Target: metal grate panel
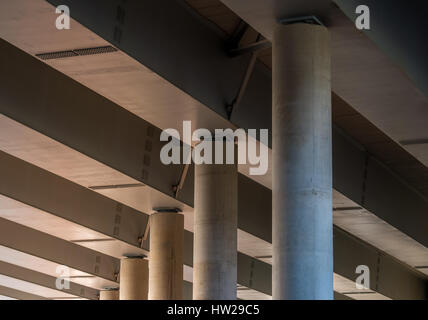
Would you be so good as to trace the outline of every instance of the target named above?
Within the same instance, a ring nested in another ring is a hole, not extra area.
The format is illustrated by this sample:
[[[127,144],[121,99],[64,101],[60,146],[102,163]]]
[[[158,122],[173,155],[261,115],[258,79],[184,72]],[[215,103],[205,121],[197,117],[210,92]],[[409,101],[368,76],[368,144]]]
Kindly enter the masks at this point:
[[[37,57],[43,60],[47,60],[65,58],[90,55],[101,54],[109,53],[118,51],[119,50],[114,47],[109,45],[110,46],[105,46],[89,48],[83,48],[63,51],[49,52],[36,54]]]

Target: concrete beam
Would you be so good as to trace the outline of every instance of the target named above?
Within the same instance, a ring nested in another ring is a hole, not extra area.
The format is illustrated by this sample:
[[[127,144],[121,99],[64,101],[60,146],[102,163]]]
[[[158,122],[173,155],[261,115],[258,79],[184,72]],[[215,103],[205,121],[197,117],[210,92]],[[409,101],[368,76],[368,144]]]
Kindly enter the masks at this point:
[[[8,154],[0,150],[0,194],[37,208],[56,216],[73,222],[130,244],[136,247],[140,247],[137,237],[143,235],[149,218],[147,214],[137,211],[81,186]],[[193,233],[185,230],[185,246],[184,263],[189,266],[193,266]],[[246,264],[251,264],[251,260],[246,259],[244,254],[239,254],[241,267],[246,271]],[[121,213],[121,231],[114,232],[116,216]],[[149,252],[149,241],[145,241],[142,247],[145,251]],[[260,290],[267,293],[268,289],[263,286]],[[245,277],[241,281],[250,282]],[[78,245],[70,244],[72,248]],[[27,239],[26,235],[22,236]],[[118,212],[118,208],[122,209]]]
[[[72,222],[76,221],[80,225],[108,236],[117,239],[134,246],[140,247],[139,237],[144,236],[148,221],[148,216],[134,209],[72,182],[10,155],[0,150],[0,194],[21,202]],[[148,243],[143,244],[147,249]]]
[[[428,284],[425,277],[385,253],[365,242],[360,240],[339,228],[334,227],[333,243],[334,251],[334,272],[354,282],[357,278],[358,274],[355,273],[357,266],[364,265],[368,267],[370,271],[370,289],[390,298],[395,299],[418,299],[422,300],[428,298]],[[271,295],[271,281],[272,269],[271,265],[247,256],[238,256],[238,280],[239,284],[255,289],[266,294]]]
[[[119,272],[120,260],[64,240],[21,225],[2,218],[0,218],[0,245],[63,265],[112,281],[117,282],[116,276]],[[252,266],[257,265],[262,265],[266,268],[262,268],[263,273],[269,270],[270,265],[238,252],[238,274],[242,274],[238,278],[240,282],[251,284],[254,278],[256,282],[251,286],[258,291],[269,293],[270,279],[270,275],[266,274],[254,275],[245,271],[251,270]],[[30,277],[32,282],[45,286],[50,287],[55,283],[49,284],[53,277],[45,276],[40,273],[23,268],[0,262],[0,272],[27,281]],[[186,231],[184,249],[188,253],[193,253],[193,236],[190,232]],[[82,296],[85,286],[70,286],[70,293]],[[185,254],[185,259],[184,263],[189,266],[192,266],[193,262],[189,254]],[[83,293],[89,295],[89,297],[94,298],[97,290]],[[189,293],[185,287],[183,291]],[[79,295],[75,290],[79,290]]]
[[[0,173],[3,177],[0,183],[0,193],[43,210],[50,210],[51,214],[65,218],[78,224],[85,223],[84,213],[90,211],[75,211],[63,216],[61,208],[71,206],[80,195],[92,205],[93,223],[85,225],[106,234],[111,228],[102,229],[103,212],[94,208],[103,208],[104,201],[108,200],[94,192],[0,151]],[[335,227],[334,242],[335,272],[351,280],[356,278],[355,269],[358,264],[367,264],[372,272],[372,289],[390,297],[403,298],[411,297],[423,298],[425,281],[407,267],[369,245]],[[0,234],[0,244],[62,264],[115,281],[114,272],[118,270],[119,260],[66,241],[0,218],[0,230],[6,230]],[[271,265],[249,256],[238,252],[238,283],[254,290],[271,295]],[[258,188],[253,190],[253,182],[245,177],[239,184],[238,188],[244,192],[252,192],[257,195],[253,204],[258,212],[271,212],[271,193],[269,189],[257,184]],[[244,226],[251,231],[254,226],[259,225],[258,234],[265,241],[270,241],[270,236],[271,215],[264,216],[263,221],[256,216],[241,215],[240,218],[247,222]],[[193,234],[185,230],[184,239],[184,265],[193,266]],[[126,226],[134,222],[132,212],[122,217],[122,224]],[[122,239],[129,239],[134,230],[123,228],[120,234]],[[248,198],[240,198],[239,207],[244,212],[248,205]],[[98,274],[94,273],[97,264],[95,263],[97,255],[102,257]],[[79,295],[81,288],[71,286],[72,294]],[[84,291],[88,298],[95,298],[96,290],[90,292]],[[60,198],[62,203],[60,208],[51,208]],[[148,215],[138,212],[144,222],[148,219]],[[39,284],[44,285],[51,280],[45,277]],[[0,274],[6,265],[0,263]],[[150,251],[146,241],[143,249]],[[35,193],[29,195],[25,190],[29,190]],[[39,245],[48,242],[49,246]],[[23,272],[15,271],[16,276]],[[390,279],[397,276],[392,283]],[[112,210],[117,206],[115,201]],[[15,188],[14,183],[21,187]],[[380,255],[381,261],[376,260]],[[60,196],[68,194],[66,198]],[[39,279],[32,275],[32,279]],[[105,207],[107,213],[109,208]],[[4,168],[8,168],[7,173]]]
[[[50,299],[33,294],[26,292],[3,286],[0,286],[0,295],[6,296],[12,298],[19,300],[50,300]]]
[[[338,227],[334,227],[333,241],[334,255],[334,272],[348,279],[355,281],[359,274],[356,274],[356,267],[360,265],[366,265],[370,271],[370,289],[392,299],[403,300],[424,300],[428,298],[428,283],[425,276],[401,262],[378,249],[346,232]]]
[[[179,182],[183,165],[165,166],[159,162],[159,152],[162,145],[159,141],[161,130],[43,63],[23,52],[5,41],[0,40],[1,55],[8,61],[13,57],[14,63],[5,63],[0,65],[0,72],[10,76],[0,78],[0,112],[7,116],[40,132],[149,186],[170,196],[175,195],[172,186]],[[426,229],[428,224],[428,201],[396,176],[387,167],[378,164],[377,160],[367,154],[363,148],[354,142],[338,129],[333,129],[333,187],[352,200],[422,244],[428,248],[428,233]],[[238,228],[266,239],[271,237],[264,223],[253,224],[260,215],[251,201],[257,201],[257,196],[247,199],[248,193],[239,191],[238,197],[245,197],[248,201],[244,220],[241,208]],[[193,167],[180,193],[178,199],[193,207]],[[45,79],[49,79],[49,86],[27,75],[38,74]],[[246,176],[239,174],[239,181],[246,180]],[[252,182],[251,188],[259,188],[258,183]],[[62,102],[62,108],[57,108],[57,101]],[[403,218],[403,208],[408,214]],[[267,207],[261,212],[269,212]],[[155,173],[162,171],[162,176]]]
[[[222,116],[227,118],[225,102],[232,102],[240,86],[250,59],[250,55],[243,55],[231,59],[226,50],[226,35],[217,32],[189,8],[185,1],[177,1],[163,0],[144,3],[137,1],[128,1],[124,3],[119,0],[111,0],[107,3],[102,0],[95,0],[89,4],[79,0],[49,0],[48,2],[56,6],[63,4],[70,6],[72,17],[88,28],[125,52],[130,53],[135,53],[134,58],[179,88],[184,84],[184,90]],[[257,65],[252,81],[256,81],[265,87]],[[124,23],[118,23],[115,16],[118,9],[125,13]],[[171,59],[170,52],[177,52],[175,58]],[[262,92],[266,94],[263,98],[270,98],[271,93]],[[94,16],[102,17],[101,21],[95,21]],[[257,98],[252,104],[257,105],[261,98]],[[242,107],[246,107],[248,101],[243,101]],[[151,43],[150,48],[145,47],[145,43]],[[217,62],[214,64],[205,62],[208,60]],[[170,23],[174,24],[174,29],[169,28]],[[119,31],[122,36],[118,36]]]
[[[345,295],[341,294],[337,292],[334,292],[334,300],[353,300],[353,299]]]
[[[48,0],[53,5],[66,4],[73,8],[72,17],[97,34],[186,92],[227,120],[224,101],[231,101],[237,90],[248,63],[249,57],[229,59],[224,50],[225,38],[220,35],[201,18],[191,12],[182,1],[168,1],[168,6],[162,1],[148,3],[143,6],[137,1],[129,1],[125,6],[118,0],[111,0],[107,6],[105,1],[99,0],[89,2],[78,0]],[[334,128],[333,137],[333,185],[335,189],[428,248],[427,216],[428,200],[422,197],[386,167],[378,164],[364,149],[348,140],[346,134]],[[271,72],[258,63],[254,71],[245,97],[231,119],[232,123],[243,128],[272,128],[270,108],[272,104]],[[126,16],[126,23],[119,27],[114,17],[119,6]],[[336,78],[349,77],[348,67],[337,64]],[[326,5],[330,16],[344,16],[339,10]],[[185,67],[186,78],[182,77],[183,71],[176,68],[177,63]],[[158,19],[152,12],[161,12],[162,19]],[[390,92],[382,88],[383,97]],[[92,19],[95,14],[105,19]],[[117,38],[117,29],[120,29],[121,38]],[[340,50],[349,50],[341,43]],[[287,5],[276,9],[290,9]],[[405,217],[401,214],[404,208],[407,213]],[[150,31],[156,29],[156,38]],[[245,1],[241,1],[241,8],[245,7]],[[348,13],[351,6],[344,6]],[[174,59],[169,58],[173,49]],[[343,1],[337,1],[343,8]],[[169,51],[164,49],[167,42]],[[339,32],[332,27],[332,32]],[[368,53],[373,54],[373,47]],[[352,27],[351,21],[346,21]],[[365,92],[361,87],[359,92]],[[370,44],[368,38],[366,44]]]
[[[183,281],[183,299],[186,300],[192,300],[193,296],[193,283],[187,281]],[[337,300],[353,300],[353,299],[347,296],[335,291],[334,294],[334,299]]]
[[[116,275],[119,270],[119,260],[110,256],[98,252],[50,235],[2,218],[0,218],[0,245],[22,252],[78,270],[82,271],[95,276],[115,282],[117,282]]]
[[[0,54],[5,57],[13,57],[14,63],[0,64],[0,72],[10,77],[0,77],[0,112],[56,140],[154,188],[168,195],[173,196],[172,186],[179,181],[183,166],[163,166],[159,160],[159,151],[162,146],[159,140],[161,130],[62,74],[4,41],[0,39]],[[368,172],[365,167],[373,160],[366,161],[367,153],[338,130],[333,131],[333,186],[358,204],[364,202],[374,214],[383,213],[385,221],[390,222],[391,215],[396,215],[395,227],[408,230],[407,234],[428,247],[428,234],[425,230],[427,224],[419,223],[425,219],[428,203],[413,190],[382,166],[372,166]],[[238,180],[238,228],[271,243],[271,191],[240,174]],[[184,187],[179,194],[179,201],[193,206],[193,168],[191,168]],[[400,219],[398,214],[400,206],[394,208],[394,203],[399,200],[412,209],[407,211],[406,221]],[[38,74],[45,79],[49,79],[49,86],[27,75]],[[376,196],[369,200],[368,190],[376,190]],[[406,197],[392,199],[391,204],[391,197],[398,193]],[[57,108],[57,101],[62,102],[62,108]],[[394,195],[387,191],[394,186]],[[150,148],[140,147],[150,145]]]
[[[143,235],[149,216],[119,203],[97,193],[8,154],[0,150],[0,194],[37,208],[56,216],[73,222],[130,244],[139,248],[138,236]],[[79,247],[84,252],[89,251],[93,256],[96,252],[66,241],[14,223],[4,219],[0,223],[0,229],[3,222],[14,227],[13,230],[16,237],[20,236],[25,241],[31,241],[36,246],[38,241],[37,236],[41,239],[51,239],[57,248],[65,245],[69,251]],[[193,232],[184,231],[184,265],[193,266]],[[42,246],[37,246],[38,250],[34,251],[24,245],[14,244],[12,240],[3,243],[0,235],[0,244],[5,245],[9,243],[17,250],[40,256],[49,260],[53,259],[57,252],[39,254],[44,251]],[[238,253],[238,264],[242,270],[247,270],[253,259],[241,253]],[[74,257],[78,258],[74,263],[75,268],[90,273],[93,268],[81,265],[80,253]],[[120,232],[114,232],[116,218],[116,214],[121,214]],[[271,289],[261,282],[260,287],[256,284],[254,288],[266,293]],[[144,241],[141,248],[149,253],[149,241]],[[241,281],[250,282],[247,278],[247,273],[243,272]],[[114,265],[119,263],[117,259],[109,257],[109,261]],[[63,259],[54,259],[57,263],[65,264]],[[19,230],[29,230],[29,235],[24,234]],[[113,281],[111,271],[106,276]],[[92,257],[87,261],[95,261]],[[116,210],[121,207],[120,213]],[[8,238],[3,234],[3,238]],[[5,230],[9,227],[5,226]]]
[[[55,277],[39,272],[25,268],[5,262],[0,261],[0,274],[10,277],[25,281],[56,290],[58,290],[55,284],[57,279]],[[64,288],[64,289],[60,291],[84,298],[92,300],[98,300],[99,291],[93,288],[87,287],[77,283],[70,281],[70,288],[68,289]]]

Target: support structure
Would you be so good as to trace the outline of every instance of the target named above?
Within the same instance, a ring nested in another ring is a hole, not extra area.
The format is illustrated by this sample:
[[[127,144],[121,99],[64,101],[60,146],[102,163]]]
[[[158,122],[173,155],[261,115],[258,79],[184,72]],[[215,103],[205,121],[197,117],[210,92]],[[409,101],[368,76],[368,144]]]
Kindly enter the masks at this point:
[[[145,145],[147,122],[135,116],[85,87],[77,84],[72,79],[15,48],[9,43],[0,39],[1,52],[5,57],[11,56],[20,63],[2,65],[5,74],[9,74],[13,79],[0,78],[1,97],[6,99],[0,105],[2,113],[62,143],[145,183],[147,188],[154,188],[168,195],[171,189],[171,181],[175,181],[182,170],[178,165],[161,172],[157,170],[156,157],[151,157],[150,180],[145,180],[133,173],[143,171],[143,161],[137,161],[141,154],[141,145]],[[388,167],[379,165],[371,156],[367,161],[364,151],[340,130],[335,130],[335,188],[360,205],[363,197],[367,209],[424,245],[428,247],[428,235],[425,222],[428,202],[409,185],[405,183]],[[112,234],[117,203],[111,202],[112,210],[108,210],[98,202],[87,206],[90,211],[74,207],[72,203],[86,205],[88,200],[75,202],[73,197],[56,201],[59,195],[77,195],[82,198],[83,193],[61,183],[46,189],[48,180],[42,179],[40,168],[33,168],[34,179],[20,179],[22,166],[12,170],[8,165],[2,165],[1,182],[4,186],[2,193],[16,199],[108,235]],[[240,173],[239,204],[239,228],[271,243],[271,220],[267,213],[271,212],[270,191]],[[398,261],[391,258],[391,263],[379,270],[378,284],[371,282],[381,294],[400,299],[426,296],[421,288],[425,280],[412,272]],[[343,249],[336,255],[337,273],[350,279],[355,280],[355,265],[348,264],[355,255],[354,251]],[[386,285],[388,277],[394,275],[389,268],[391,264],[419,284],[414,291],[402,277],[394,278],[394,288]],[[138,226],[138,223],[122,223],[118,239],[134,244],[140,234],[124,225]],[[44,90],[46,83],[25,76],[29,69],[34,69],[59,87],[69,89],[65,92],[60,90]],[[180,192],[179,200],[193,207],[193,192]],[[256,281],[248,277],[252,282],[247,284],[266,293],[265,283]],[[90,261],[81,254],[72,257],[78,262],[75,267],[85,266],[85,261]],[[260,119],[269,112],[259,108],[258,113],[251,109],[247,112]],[[108,132],[126,138],[113,140],[98,132]],[[183,190],[193,189],[193,179],[187,179]],[[56,207],[61,204],[70,211],[70,215],[66,215]],[[45,190],[50,196],[35,196],[39,190]],[[100,214],[109,212],[112,218],[99,219]],[[361,245],[361,256],[367,255],[368,247]],[[64,108],[56,109],[58,98],[63,102]],[[238,116],[236,122],[238,126],[247,127]],[[39,246],[28,250],[38,256]],[[157,136],[159,130],[155,128],[153,143],[159,140]],[[105,121],[96,121],[101,113],[105,114]],[[134,135],[140,128],[144,128],[142,135]],[[356,246],[359,241],[346,235]],[[121,161],[118,156],[136,161]],[[43,251],[43,257],[55,258]],[[11,188],[18,182],[22,188]],[[28,89],[24,93],[19,89],[24,86]],[[56,123],[62,123],[61,130],[56,127]],[[373,263],[370,270],[375,270],[377,264]],[[188,238],[193,238],[190,232],[185,232]],[[25,247],[30,243],[25,235]],[[335,236],[335,251],[339,241]],[[90,217],[95,223],[86,223]],[[63,190],[59,193],[52,194],[55,190]],[[270,97],[270,85],[266,87]],[[247,197],[256,193],[259,197]],[[131,217],[124,217],[122,211],[122,221]],[[242,265],[242,271],[250,264]],[[17,175],[6,175],[14,171]],[[60,251],[65,251],[60,247],[54,247]],[[138,212],[134,215],[147,216]],[[64,109],[71,111],[65,115]],[[99,144],[108,147],[98,148]],[[61,100],[63,94],[69,95]],[[256,271],[250,275],[261,274]],[[246,276],[251,273],[240,272]],[[193,174],[192,167],[188,176]],[[86,101],[97,101],[90,104]],[[406,216],[401,215],[404,209]],[[53,106],[46,111],[48,105]],[[255,125],[248,127],[259,128]]]
[[[195,165],[195,188],[194,211],[194,248],[193,299],[198,300],[231,300],[236,299],[237,273],[237,227],[238,205],[238,174],[236,160],[234,164],[203,164]],[[223,150],[228,149],[226,146]]]
[[[41,296],[30,293],[0,285],[0,295],[2,295],[13,299],[20,300],[52,300]]]
[[[120,277],[120,281],[119,300],[147,300],[148,294],[148,273],[149,273],[147,260],[139,257],[134,258],[126,258],[121,260]]]
[[[158,155],[160,129],[104,98],[65,75],[23,52],[6,41],[0,38],[0,58],[5,59],[12,57],[18,63],[1,65],[1,74],[8,74],[11,78],[0,78],[0,112],[6,116],[117,170],[144,183],[147,188],[152,188],[172,197],[176,197],[171,185],[180,176],[184,166],[162,166]],[[394,166],[379,165],[374,157],[368,158],[361,145],[357,145],[354,139],[341,130],[333,128],[334,137],[334,186],[336,190],[382,219],[428,248],[427,215],[428,201],[410,185],[394,173]],[[247,204],[245,209],[240,205],[239,229],[257,235],[270,243],[270,228],[260,227],[268,221],[260,212],[260,206],[265,213],[269,211],[270,202],[265,206],[257,205],[257,197],[248,197],[248,191],[242,192],[240,187],[238,196],[243,199],[243,204]],[[272,89],[270,85],[263,87],[259,84],[260,91],[246,90],[247,94],[254,94],[260,97],[264,97],[256,107],[245,106],[246,114],[251,114],[254,119],[263,119],[264,127],[270,129],[270,113],[259,106],[268,102],[272,95]],[[187,179],[177,199],[192,207],[194,200],[193,187],[193,179]],[[1,193],[32,205],[34,197],[25,201],[21,200],[23,189],[18,188],[19,193],[12,190],[13,184],[7,183]],[[106,223],[105,229],[98,229],[107,235],[106,230],[114,230],[110,226],[115,217],[114,210],[111,219],[100,219],[84,212],[78,218],[83,220],[93,217],[97,224]],[[150,166],[145,166],[141,158],[141,146],[146,144],[147,139],[153,144]],[[57,86],[51,90],[45,90],[46,83],[26,76],[30,69]],[[255,193],[260,184],[239,173],[239,182],[248,181],[248,190]],[[262,128],[255,123],[247,123],[235,113],[236,125],[243,128]],[[7,175],[9,166],[2,167],[0,185],[6,183],[5,175],[16,180],[20,175]],[[26,179],[28,194],[32,195],[36,190],[30,179]],[[128,230],[129,238],[123,241],[139,243],[135,239],[142,234],[132,234]],[[109,132],[113,135],[123,137],[117,141],[105,135],[99,135],[99,132]],[[212,78],[213,73],[204,72],[203,84]],[[229,78],[233,76],[234,68],[228,68],[229,73],[222,78]],[[80,213],[77,209],[68,204],[67,208],[73,213]],[[214,95],[216,86],[209,86],[209,93]],[[400,157],[404,156],[402,148],[397,145]],[[64,108],[57,108],[57,103],[61,99]],[[45,201],[56,197],[36,197]],[[186,56],[189,62],[184,65],[192,65],[191,56]],[[104,121],[99,121],[99,114],[105,114]],[[266,77],[259,83],[270,83]],[[57,129],[57,123],[62,123],[61,130]],[[193,173],[192,166],[189,170],[189,178]],[[154,139],[144,133],[153,133]],[[94,5],[87,1],[81,5]],[[395,144],[391,139],[384,143]],[[62,201],[52,201],[58,206]],[[404,209],[407,213],[404,219],[402,213]],[[362,123],[368,124],[367,120],[361,119]],[[194,40],[191,44],[201,44]],[[224,99],[220,107],[224,109]],[[126,162],[120,159],[133,159]],[[86,203],[86,200],[73,203]],[[124,234],[122,225],[120,235]],[[82,9],[82,13],[91,11]],[[68,191],[61,194],[73,194]],[[201,55],[196,60],[203,60]],[[20,89],[26,87],[25,93]],[[253,76],[258,72],[256,67]],[[88,105],[87,101],[95,101]],[[141,231],[145,230],[144,223]],[[67,87],[67,91],[60,89]],[[69,110],[67,114],[62,110]],[[93,208],[100,208],[92,204]],[[162,167],[162,173],[158,171]]]
[[[176,211],[165,209],[159,209],[158,212],[150,216],[150,240],[149,279],[149,300],[178,300],[182,299],[183,289],[184,236],[184,216]]]
[[[119,290],[115,290],[117,289],[113,290],[104,290],[100,291],[100,295],[99,300],[119,300]]]
[[[116,274],[119,268],[119,260],[113,257],[91,249],[51,235],[6,219],[0,217],[0,245],[14,250],[23,252],[61,265],[65,265],[73,269],[81,271],[102,279],[105,284],[112,285],[116,285]]]
[[[273,44],[273,184],[272,200],[273,204],[273,299],[333,299],[333,232],[332,209],[332,141],[330,63],[329,32],[323,26],[301,23],[286,25],[279,25],[275,32]]]
[[[69,294],[77,296],[85,299],[94,300],[98,300],[99,291],[96,289],[82,285],[72,281],[69,281],[69,288],[63,288],[60,290],[57,288],[56,283],[57,278],[51,275],[26,268],[3,261],[0,261],[0,275],[2,275],[13,278],[28,282],[44,287],[59,291],[60,292]]]

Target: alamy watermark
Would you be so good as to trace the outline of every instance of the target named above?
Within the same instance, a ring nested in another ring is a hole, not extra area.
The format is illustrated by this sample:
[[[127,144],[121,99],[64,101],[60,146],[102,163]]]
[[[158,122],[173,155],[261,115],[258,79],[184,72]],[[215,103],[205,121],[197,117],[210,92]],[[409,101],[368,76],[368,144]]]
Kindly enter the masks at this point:
[[[175,129],[166,129],[161,133],[160,140],[169,142],[162,147],[160,154],[160,159],[162,163],[166,165],[173,164],[190,164],[192,160],[196,165],[205,164],[234,164],[237,159],[237,164],[248,164],[251,166],[249,170],[249,175],[264,175],[268,170],[269,160],[268,139],[268,129],[250,129],[246,131],[243,129],[215,129],[213,132],[207,129],[199,128],[192,132],[191,121],[183,121],[183,135],[182,144],[180,133]],[[235,152],[235,145],[237,145],[237,152]],[[192,145],[195,145],[192,150]]]
[[[55,25],[58,30],[69,30],[70,28],[70,10],[68,6],[64,5],[59,5],[56,9],[55,13],[60,15],[56,18]]]
[[[357,291],[358,290],[370,290],[370,270],[368,266],[366,265],[357,265],[355,273],[359,275],[355,282]]]
[[[355,13],[360,15],[356,18],[355,24],[357,29],[362,30],[370,30],[370,10],[368,6],[366,5],[360,5],[356,7]]]
[[[58,290],[69,290],[70,288],[70,268],[66,266],[62,265],[60,265],[56,267],[56,272],[59,276],[56,278],[55,285]]]
[[[358,5],[355,10],[355,13],[360,15],[356,19],[355,24],[357,29],[362,30],[370,30],[370,8],[366,5]],[[58,30],[70,30],[70,8],[65,5],[60,5],[56,7],[55,12],[60,15],[56,18],[55,25]]]

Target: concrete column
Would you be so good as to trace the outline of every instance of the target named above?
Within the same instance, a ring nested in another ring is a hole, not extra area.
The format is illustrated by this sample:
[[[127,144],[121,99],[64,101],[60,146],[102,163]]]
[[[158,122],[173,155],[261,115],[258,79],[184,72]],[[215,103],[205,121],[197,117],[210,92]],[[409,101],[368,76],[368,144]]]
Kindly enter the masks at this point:
[[[173,212],[159,212],[150,216],[150,240],[149,279],[149,300],[178,300],[182,299],[183,285],[183,258],[184,236],[184,217],[182,214]]]
[[[205,164],[195,165],[194,233],[193,290],[193,299],[198,300],[236,300],[237,280],[237,196],[237,183],[238,173],[235,159],[235,164]]]
[[[329,31],[324,26],[300,23],[288,25],[279,25],[275,31],[273,43],[273,215],[273,299],[333,299],[332,168],[331,82]]]
[[[147,300],[148,294],[148,262],[146,259],[138,258],[126,258],[121,260],[120,277],[120,300]]]
[[[102,290],[104,291],[100,291],[100,296],[99,300],[119,300],[119,290]]]

